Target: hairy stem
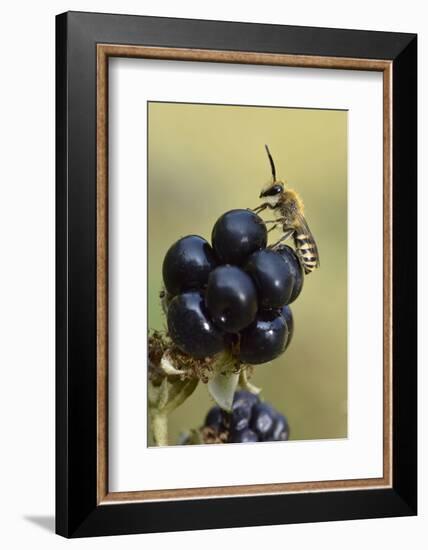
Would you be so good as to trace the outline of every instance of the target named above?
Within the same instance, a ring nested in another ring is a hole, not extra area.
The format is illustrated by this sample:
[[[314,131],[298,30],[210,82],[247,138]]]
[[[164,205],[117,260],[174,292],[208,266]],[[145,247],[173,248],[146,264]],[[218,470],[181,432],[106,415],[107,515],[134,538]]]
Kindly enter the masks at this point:
[[[151,414],[151,425],[153,437],[155,442],[156,446],[168,446],[168,415],[166,414],[152,409]]]
[[[261,388],[259,388],[250,382],[248,376],[247,368],[245,368],[241,371],[239,379],[239,384],[241,388],[254,394],[257,395],[261,392]]]

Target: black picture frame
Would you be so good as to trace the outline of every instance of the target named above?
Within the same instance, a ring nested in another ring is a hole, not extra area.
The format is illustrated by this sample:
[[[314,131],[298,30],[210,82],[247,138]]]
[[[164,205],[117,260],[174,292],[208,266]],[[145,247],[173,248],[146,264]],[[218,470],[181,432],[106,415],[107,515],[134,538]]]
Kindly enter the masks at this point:
[[[66,537],[76,537],[248,526],[416,515],[417,505],[417,229],[417,35],[411,34],[302,27],[73,12],[69,12],[56,17],[56,356],[56,533]],[[326,491],[237,497],[99,504],[97,500],[97,459],[96,284],[97,259],[96,254],[96,173],[97,169],[96,114],[96,46],[101,43],[316,56],[338,57],[392,61],[392,278],[392,326],[393,480],[390,488]]]

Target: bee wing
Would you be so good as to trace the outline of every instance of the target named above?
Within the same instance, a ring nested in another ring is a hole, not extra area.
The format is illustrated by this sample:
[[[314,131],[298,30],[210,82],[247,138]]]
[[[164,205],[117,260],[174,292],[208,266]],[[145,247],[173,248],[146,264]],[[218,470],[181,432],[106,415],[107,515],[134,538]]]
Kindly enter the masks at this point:
[[[304,239],[308,243],[308,247],[313,251],[313,255],[316,259],[316,267],[320,267],[320,261],[318,248],[316,242],[305,218],[303,214],[297,212],[296,217],[296,232],[295,239]]]

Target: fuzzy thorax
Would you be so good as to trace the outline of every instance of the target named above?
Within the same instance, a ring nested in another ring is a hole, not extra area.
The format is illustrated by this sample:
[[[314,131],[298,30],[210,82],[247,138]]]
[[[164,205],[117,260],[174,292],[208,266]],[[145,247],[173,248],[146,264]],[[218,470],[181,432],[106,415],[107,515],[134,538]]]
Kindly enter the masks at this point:
[[[282,198],[282,202],[292,204],[296,211],[303,215],[304,213],[304,205],[303,201],[299,195],[294,190],[290,189],[283,191]]]

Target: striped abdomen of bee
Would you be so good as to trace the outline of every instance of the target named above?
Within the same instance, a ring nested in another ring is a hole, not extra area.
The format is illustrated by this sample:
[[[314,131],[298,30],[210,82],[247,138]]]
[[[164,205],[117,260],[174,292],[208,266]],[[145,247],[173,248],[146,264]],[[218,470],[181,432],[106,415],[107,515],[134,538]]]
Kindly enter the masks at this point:
[[[306,274],[310,273],[315,269],[319,267],[319,256],[317,246],[311,234],[301,230],[296,230],[293,236],[295,245],[296,251],[302,263],[305,273]]]

